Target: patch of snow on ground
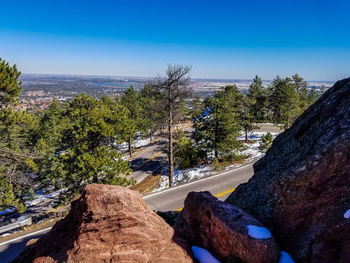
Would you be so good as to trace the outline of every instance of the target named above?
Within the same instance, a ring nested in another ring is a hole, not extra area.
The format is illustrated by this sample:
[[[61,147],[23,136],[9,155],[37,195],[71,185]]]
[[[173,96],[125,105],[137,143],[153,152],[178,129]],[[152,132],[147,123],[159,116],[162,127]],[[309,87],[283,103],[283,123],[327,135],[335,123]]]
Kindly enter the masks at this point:
[[[197,179],[212,175],[217,174],[213,169],[210,164],[205,164],[207,165],[202,165],[194,168],[190,168],[182,170],[174,170],[174,186]],[[257,138],[254,143],[249,144],[245,143],[243,144],[246,149],[242,151],[236,152],[237,154],[248,155],[248,159],[247,157],[244,162],[248,163],[262,157],[266,153],[262,153],[259,149],[261,135],[266,134],[266,132],[253,132],[250,138]],[[159,185],[153,192],[161,191],[169,187],[169,179],[167,173],[163,171],[160,179]],[[233,169],[241,166],[241,164],[233,164],[225,167],[225,171]],[[207,153],[208,161],[214,159],[214,150],[213,152]],[[279,133],[272,132],[274,139]]]
[[[43,191],[40,190],[35,193],[34,198],[33,200],[27,201],[25,203],[28,207],[36,205],[49,199],[51,199],[59,196],[59,194],[66,191],[67,189],[68,188],[64,188],[53,192],[49,194],[44,194]]]
[[[248,225],[247,227],[248,231],[248,235],[253,238],[258,239],[266,239],[271,238],[271,234],[269,230],[264,227],[256,226],[252,225]]]
[[[174,186],[180,185],[181,184],[187,182],[205,177],[216,173],[210,165],[201,165],[199,166],[194,168],[190,168],[182,170],[175,169],[174,174]],[[159,185],[160,186],[153,191],[155,192],[160,191],[165,189],[169,187],[169,179],[168,175],[162,175],[160,179]]]
[[[150,138],[143,139],[139,138],[136,138],[133,142],[132,146],[134,147],[132,148],[138,148],[147,146],[151,143]],[[127,141],[120,144],[118,146],[119,151],[122,152],[127,152],[129,150]]]
[[[269,132],[259,132],[255,131],[253,132],[248,134],[248,140],[253,141],[261,140],[262,135],[265,135]],[[238,142],[239,141],[241,141],[245,140],[245,136],[243,133],[241,136],[237,137]],[[270,132],[274,139],[278,134],[280,133],[274,132]]]
[[[248,155],[249,155],[248,159],[245,160],[249,162],[252,161],[254,159],[262,157],[264,154],[259,150],[259,146],[260,146],[259,142],[256,142],[252,144],[244,144],[245,148],[246,147],[248,148],[244,150],[239,152],[239,154]]]
[[[344,218],[349,219],[350,217],[350,209],[348,210],[344,213]]]
[[[283,251],[281,251],[280,254],[281,254],[280,258],[279,263],[295,263],[295,262],[287,252]]]
[[[206,249],[195,246],[191,246],[193,247],[191,248],[196,259],[201,263],[220,263],[220,261],[216,258],[208,251]]]

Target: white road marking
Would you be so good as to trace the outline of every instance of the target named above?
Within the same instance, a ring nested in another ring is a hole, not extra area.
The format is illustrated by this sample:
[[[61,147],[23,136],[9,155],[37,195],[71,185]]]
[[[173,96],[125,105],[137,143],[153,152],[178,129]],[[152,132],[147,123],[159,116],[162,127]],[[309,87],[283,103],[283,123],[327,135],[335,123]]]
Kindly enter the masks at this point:
[[[39,233],[44,232],[51,229],[53,227],[49,227],[44,229],[43,229],[30,233],[29,234],[18,237],[4,242],[2,243],[0,243],[0,246],[10,243],[11,243],[18,240],[34,235]]]

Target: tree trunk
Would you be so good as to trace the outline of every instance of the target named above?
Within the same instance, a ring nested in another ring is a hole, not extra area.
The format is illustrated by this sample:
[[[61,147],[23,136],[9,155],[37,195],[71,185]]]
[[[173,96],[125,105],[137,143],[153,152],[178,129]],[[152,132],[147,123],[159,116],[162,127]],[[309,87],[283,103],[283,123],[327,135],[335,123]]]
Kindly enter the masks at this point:
[[[168,125],[169,141],[169,151],[168,155],[169,163],[169,187],[173,187],[174,185],[173,179],[174,173],[173,175],[174,170],[173,155],[173,120],[172,111],[170,108],[169,115],[169,121]]]
[[[149,134],[150,138],[150,142],[152,142],[153,133],[151,128]]]
[[[131,158],[133,152],[132,151],[132,137],[129,137],[128,145],[129,149],[129,154]]]
[[[247,144],[248,140],[248,130],[249,129],[245,128],[245,141]]]
[[[98,177],[96,173],[94,176],[93,174],[93,183],[98,183]]]
[[[213,149],[214,147],[215,158],[219,159],[218,158],[217,140],[218,134],[218,119],[216,119],[215,126],[215,135]]]

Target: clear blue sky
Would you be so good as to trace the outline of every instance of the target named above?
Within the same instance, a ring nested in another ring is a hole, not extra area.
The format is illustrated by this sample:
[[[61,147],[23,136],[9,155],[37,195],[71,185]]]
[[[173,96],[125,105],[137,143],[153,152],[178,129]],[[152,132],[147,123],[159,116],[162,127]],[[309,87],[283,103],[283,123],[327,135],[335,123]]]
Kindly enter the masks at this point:
[[[207,1],[181,0],[139,1],[128,0],[122,1],[92,0],[58,1],[51,0],[35,1],[16,0],[1,2],[0,43],[0,57],[16,64],[25,73],[51,73],[117,75],[122,76],[153,76],[164,71],[168,64],[192,64],[192,77],[215,78],[251,78],[257,73],[265,79],[271,79],[278,74],[282,76],[298,73],[308,80],[333,80],[350,76],[350,0],[303,0],[247,0]]]

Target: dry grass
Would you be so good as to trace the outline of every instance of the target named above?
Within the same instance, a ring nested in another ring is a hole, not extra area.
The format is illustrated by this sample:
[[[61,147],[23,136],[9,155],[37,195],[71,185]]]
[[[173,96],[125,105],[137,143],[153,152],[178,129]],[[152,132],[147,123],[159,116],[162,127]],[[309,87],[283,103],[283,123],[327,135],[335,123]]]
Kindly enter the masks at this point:
[[[130,189],[138,191],[142,194],[148,193],[149,192],[153,190],[158,184],[160,179],[160,175],[151,175],[147,177],[139,183],[130,187]]]

